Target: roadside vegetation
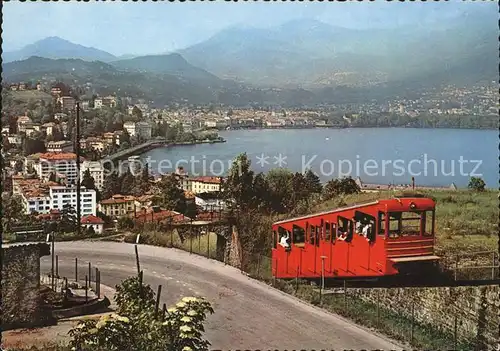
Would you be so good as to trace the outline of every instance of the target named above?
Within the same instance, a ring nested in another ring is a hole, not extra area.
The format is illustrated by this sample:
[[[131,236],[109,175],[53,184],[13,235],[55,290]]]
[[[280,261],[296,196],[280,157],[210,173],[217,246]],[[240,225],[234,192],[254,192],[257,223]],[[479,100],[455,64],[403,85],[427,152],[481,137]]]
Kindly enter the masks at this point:
[[[141,275],[124,280],[116,289],[115,300],[118,306],[116,313],[103,315],[98,319],[89,319],[80,323],[69,332],[71,339],[68,345],[60,344],[50,344],[24,348],[10,349],[14,351],[42,351],[67,351],[71,350],[86,351],[133,351],[137,350],[160,351],[208,351],[211,342],[203,338],[204,326],[207,315],[214,312],[209,302],[202,298],[196,297],[185,297],[174,306],[168,309],[161,309],[156,303],[156,297],[152,288],[142,283]]]

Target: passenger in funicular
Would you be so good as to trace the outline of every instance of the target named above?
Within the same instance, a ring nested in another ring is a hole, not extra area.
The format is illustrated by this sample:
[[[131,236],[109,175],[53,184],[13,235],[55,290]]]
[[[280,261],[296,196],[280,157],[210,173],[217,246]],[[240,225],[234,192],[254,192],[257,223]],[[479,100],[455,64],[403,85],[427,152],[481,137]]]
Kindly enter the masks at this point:
[[[284,247],[285,248],[289,248],[290,246],[289,242],[290,236],[289,232],[287,230],[286,234],[282,234],[281,238],[280,239],[280,245]]]
[[[344,230],[340,227],[338,227],[337,232],[337,238],[342,241],[345,241],[347,238],[347,231],[342,231]]]

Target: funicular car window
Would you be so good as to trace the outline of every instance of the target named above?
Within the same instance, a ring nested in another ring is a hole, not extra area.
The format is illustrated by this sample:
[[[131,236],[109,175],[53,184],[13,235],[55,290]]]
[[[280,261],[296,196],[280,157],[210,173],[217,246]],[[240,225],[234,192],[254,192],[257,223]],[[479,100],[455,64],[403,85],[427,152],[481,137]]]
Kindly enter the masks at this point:
[[[429,236],[433,236],[434,234],[434,222],[433,220],[435,215],[433,211],[426,211],[423,213],[424,219],[424,226],[423,231],[424,235]]]
[[[315,233],[316,230],[314,225],[309,225],[309,240],[310,244],[314,245],[315,239],[316,234]]]
[[[389,212],[389,237],[394,238],[403,236],[416,236],[420,235],[421,211],[410,211],[406,212]]]
[[[289,247],[291,238],[289,232],[284,228],[280,226],[278,227],[279,243],[280,245],[285,247]]]
[[[330,223],[327,221],[325,221],[325,240],[326,242],[330,242],[331,238]]]
[[[355,223],[355,229],[356,233],[361,235],[365,237],[370,240],[370,241],[374,239],[374,236],[376,228],[375,226],[376,222],[374,217],[370,215],[360,211],[355,211],[354,219]]]
[[[346,218],[339,216],[338,217],[338,221],[337,238],[347,241],[350,241],[352,238],[353,230],[352,221]]]
[[[306,234],[304,229],[301,227],[297,225],[293,225],[292,234],[292,243],[297,246],[303,246],[303,245],[305,242],[305,238]]]
[[[378,214],[378,234],[381,235],[385,235],[385,227],[386,221],[385,214],[386,213],[380,212]]]

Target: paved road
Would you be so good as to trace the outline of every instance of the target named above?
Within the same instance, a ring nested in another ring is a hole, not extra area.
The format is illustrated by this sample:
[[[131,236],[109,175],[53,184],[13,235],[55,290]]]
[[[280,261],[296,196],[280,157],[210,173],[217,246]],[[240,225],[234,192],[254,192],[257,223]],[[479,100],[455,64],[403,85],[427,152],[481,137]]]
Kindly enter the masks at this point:
[[[351,323],[338,316],[330,314],[301,302],[262,283],[249,278],[233,267],[179,250],[139,245],[139,252],[141,267],[144,271],[144,281],[155,289],[162,284],[162,303],[173,304],[185,296],[205,296],[212,304],[216,312],[208,318],[206,337],[212,342],[212,349],[308,349],[350,349],[359,350],[366,349],[401,350],[402,347],[384,338]],[[101,270],[101,280],[103,284],[114,286],[124,279],[136,273],[134,246],[130,244],[107,242],[66,242],[56,244],[55,251],[59,258],[59,270],[61,275],[74,277],[74,258],[78,257],[80,263],[79,276],[84,277],[89,261]],[[50,257],[43,257],[42,262],[42,273],[50,271]]]

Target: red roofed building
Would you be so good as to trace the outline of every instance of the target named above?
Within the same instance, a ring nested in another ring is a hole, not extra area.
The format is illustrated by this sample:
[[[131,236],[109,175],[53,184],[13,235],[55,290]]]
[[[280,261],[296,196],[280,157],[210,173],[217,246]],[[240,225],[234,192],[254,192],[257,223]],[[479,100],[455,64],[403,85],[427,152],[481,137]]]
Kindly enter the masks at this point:
[[[158,206],[153,206],[151,207],[142,209],[142,210],[128,215],[137,223],[180,223],[187,222],[191,221],[191,218],[185,216],[180,213],[175,211],[171,211],[163,209]]]
[[[188,185],[185,190],[190,191],[196,194],[198,193],[217,192],[221,191],[222,179],[221,177],[202,176],[200,177],[196,177],[184,179],[186,180]]]
[[[93,215],[88,215],[81,218],[81,225],[86,229],[93,228],[95,233],[100,234],[102,234],[104,229],[104,222],[105,221],[100,218]]]
[[[37,172],[41,179],[49,180],[51,173],[60,174],[65,175],[67,180],[69,184],[73,184],[76,180],[78,175],[77,170],[76,158],[76,154],[72,153],[45,153],[39,155],[39,162],[35,168]],[[80,161],[84,160],[81,157]]]

